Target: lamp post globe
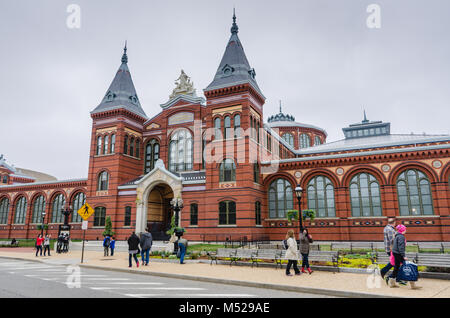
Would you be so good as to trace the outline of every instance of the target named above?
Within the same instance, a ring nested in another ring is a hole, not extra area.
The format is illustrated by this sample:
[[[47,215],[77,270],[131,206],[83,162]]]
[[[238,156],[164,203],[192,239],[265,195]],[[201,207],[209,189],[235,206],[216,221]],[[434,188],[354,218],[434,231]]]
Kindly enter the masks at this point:
[[[46,213],[44,210],[41,215],[42,215],[42,220],[41,231],[41,235],[43,235],[44,226],[44,222]]]

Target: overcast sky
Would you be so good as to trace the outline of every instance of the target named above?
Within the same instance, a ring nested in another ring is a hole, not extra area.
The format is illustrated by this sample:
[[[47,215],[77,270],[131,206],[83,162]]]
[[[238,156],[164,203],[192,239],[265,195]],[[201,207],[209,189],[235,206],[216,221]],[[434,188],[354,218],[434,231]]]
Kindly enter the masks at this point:
[[[267,99],[264,108],[264,119],[278,112],[278,101],[282,99],[283,111],[296,117],[296,121],[322,127],[328,132],[328,142],[344,138],[341,128],[362,120],[364,108],[369,119],[391,122],[391,133],[411,133],[448,134],[450,129],[450,0],[284,0],[272,1],[250,0],[194,0],[190,1],[110,0],[0,0],[0,108],[0,153],[4,154],[8,162],[16,166],[48,173],[62,179],[87,177],[91,128],[90,112],[99,104],[119,67],[124,41],[128,41],[129,68],[142,106],[149,118],[160,112],[160,104],[166,102],[182,69],[190,76],[199,95],[212,80],[229,39],[233,6],[235,5],[240,38],[251,66],[255,68],[257,82]],[[367,6],[377,3],[381,9],[381,29],[367,28]],[[81,28],[67,28],[68,4],[78,4],[81,9]]]

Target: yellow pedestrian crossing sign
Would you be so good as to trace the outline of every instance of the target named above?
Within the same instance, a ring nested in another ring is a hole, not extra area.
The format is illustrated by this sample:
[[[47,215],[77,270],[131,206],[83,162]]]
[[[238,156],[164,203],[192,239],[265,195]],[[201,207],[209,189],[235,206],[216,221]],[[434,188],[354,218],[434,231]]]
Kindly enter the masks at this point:
[[[88,204],[89,203],[85,203],[77,212],[84,220],[86,220],[94,213],[94,209],[91,208]]]

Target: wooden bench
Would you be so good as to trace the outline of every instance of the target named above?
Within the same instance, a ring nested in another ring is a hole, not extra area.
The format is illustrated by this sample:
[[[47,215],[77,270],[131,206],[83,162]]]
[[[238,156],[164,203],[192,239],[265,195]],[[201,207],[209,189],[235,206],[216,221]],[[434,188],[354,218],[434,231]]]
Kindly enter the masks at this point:
[[[208,256],[211,261],[210,266],[215,261],[217,265],[217,259],[222,258],[229,258],[230,260],[230,267],[233,263],[237,264],[237,260],[238,261],[245,259],[253,259],[255,254],[257,253],[257,249],[239,248],[219,248],[216,253],[207,253]]]
[[[216,253],[212,252],[208,252],[207,255],[210,260],[211,260],[210,265],[215,261],[217,265],[217,259],[222,258],[231,258],[236,255],[236,249],[224,248],[219,248]]]
[[[333,267],[338,269],[339,272],[339,251],[310,251],[308,258],[309,262],[331,262],[333,265]],[[285,254],[286,254],[286,250],[282,250],[281,253],[278,253],[275,258],[276,266],[277,269],[279,265],[281,269],[282,267],[282,262],[286,260],[287,260]],[[298,254],[298,258],[300,261],[303,259],[299,251]]]
[[[440,253],[445,253],[445,249],[444,242],[418,242],[417,245],[419,253],[421,253],[426,249],[436,249],[440,251]]]
[[[13,244],[12,245],[12,241],[0,241],[0,247],[17,247],[19,246],[19,242],[17,241]]]
[[[418,253],[417,255],[418,259],[417,260],[417,264],[421,266],[433,267],[444,268],[450,268],[450,254],[425,253]]]
[[[252,259],[255,253],[256,255],[257,251],[256,249],[241,248],[237,248],[239,249],[236,249],[236,253],[229,258],[231,259],[230,266],[231,266],[233,262],[236,264],[238,263],[236,262],[244,259]]]
[[[374,252],[372,255],[371,260],[373,264],[388,264],[390,261],[390,256],[388,256],[386,252]],[[418,264],[418,253],[406,253],[406,257],[407,257],[409,261],[413,261],[414,263]]]
[[[332,242],[330,248],[332,250],[336,249],[339,250],[346,249],[350,249],[350,242]]]
[[[252,268],[255,263],[258,268],[259,260],[274,261],[276,262],[277,256],[280,252],[282,250],[276,249],[258,249],[253,255],[251,259],[252,263]]]

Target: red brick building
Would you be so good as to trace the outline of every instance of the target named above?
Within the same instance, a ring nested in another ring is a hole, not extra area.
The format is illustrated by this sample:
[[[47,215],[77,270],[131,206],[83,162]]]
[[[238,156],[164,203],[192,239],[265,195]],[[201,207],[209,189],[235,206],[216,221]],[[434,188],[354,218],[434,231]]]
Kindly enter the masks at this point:
[[[140,232],[147,226],[156,239],[167,239],[165,232],[169,226],[172,214],[170,202],[173,198],[182,198],[184,206],[178,218],[189,240],[261,239],[280,240],[289,228],[298,229],[298,223],[286,221],[287,211],[299,208],[294,190],[298,184],[304,189],[300,208],[315,210],[316,220],[305,222],[316,240],[382,240],[382,230],[389,216],[408,226],[408,240],[429,241],[450,241],[450,136],[412,135],[395,135],[390,133],[390,124],[366,120],[343,129],[345,139],[327,143],[325,130],[316,126],[295,122],[295,118],[282,112],[269,118],[266,124],[263,119],[265,98],[257,83],[255,70],[251,68],[238,36],[238,27],[233,16],[231,36],[213,80],[204,91],[205,98],[197,96],[189,77],[182,71],[174,90],[157,115],[150,119],[143,110],[131,79],[126,48],[118,71],[101,102],[91,113],[93,121],[88,175],[85,180],[39,181],[32,177],[19,173],[2,158],[0,162],[0,238],[33,238],[39,233],[38,224],[48,224],[48,231],[54,235],[63,221],[62,208],[70,204],[75,212],[87,201],[95,210],[86,237],[90,239],[101,237],[106,217],[110,216],[118,239],[125,239],[133,230]],[[72,238],[81,238],[81,218],[74,212],[71,217]]]

